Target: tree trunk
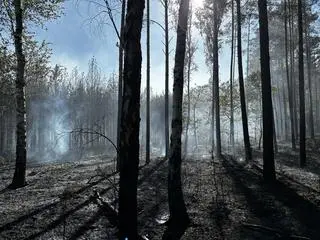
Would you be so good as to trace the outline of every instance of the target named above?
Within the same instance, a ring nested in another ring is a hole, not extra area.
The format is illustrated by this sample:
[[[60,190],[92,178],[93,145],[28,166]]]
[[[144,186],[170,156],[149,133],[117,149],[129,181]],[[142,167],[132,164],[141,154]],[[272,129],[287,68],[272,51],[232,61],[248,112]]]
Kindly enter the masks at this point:
[[[250,52],[250,38],[251,22],[251,16],[249,13],[248,20],[248,29],[247,44],[247,56],[246,63],[247,61],[246,66],[246,76],[248,80],[249,72],[249,68]]]
[[[177,31],[174,74],[173,98],[172,115],[172,130],[169,160],[168,185],[168,196],[170,216],[167,229],[163,236],[163,239],[180,239],[189,224],[189,219],[183,197],[183,193],[181,183],[181,145],[182,123],[182,102],[183,98],[184,72],[184,65],[186,45],[186,36],[188,24],[189,0],[181,0],[180,2],[179,17]]]
[[[233,74],[234,56],[234,0],[231,0],[232,16],[232,26],[231,47],[231,51],[230,70],[230,143],[232,150],[233,155],[234,153],[235,148],[234,143],[234,113],[233,94],[233,80],[234,76]]]
[[[168,15],[168,1],[170,0],[164,0],[165,20],[165,151],[165,157],[168,158],[169,156],[169,34]]]
[[[252,155],[251,150],[250,141],[248,129],[248,121],[247,117],[246,104],[244,88],[243,73],[242,58],[242,54],[241,33],[241,17],[240,0],[236,0],[237,6],[237,27],[238,33],[237,37],[238,47],[238,67],[239,79],[240,97],[241,107],[242,121],[243,129],[244,141],[246,157],[246,160],[249,161],[252,159]]]
[[[311,139],[314,139],[315,135],[314,130],[314,126],[313,107],[312,86],[311,77],[311,60],[310,45],[310,41],[309,39],[310,35],[310,31],[307,25],[305,30],[306,42],[306,51],[307,65],[308,81],[309,99],[309,119],[310,135]]]
[[[289,139],[289,128],[288,123],[287,106],[286,93],[285,88],[285,84],[286,83],[282,82],[282,87],[283,107],[284,109],[283,113],[284,127],[284,138],[287,142]]]
[[[14,38],[15,52],[17,60],[16,81],[16,105],[17,109],[16,116],[16,162],[14,176],[12,182],[9,187],[15,189],[26,185],[26,159],[27,155],[26,148],[26,113],[25,90],[25,81],[24,77],[25,67],[25,57],[23,51],[22,34],[23,36],[23,12],[21,4],[21,0],[14,0],[15,16],[15,20],[16,28],[13,34]]]
[[[147,39],[146,43],[147,53],[147,62],[146,81],[146,164],[149,164],[150,160],[150,0],[146,0],[147,12]]]
[[[186,128],[185,145],[185,156],[187,155],[188,143],[188,134],[190,122],[190,110],[191,112],[190,105],[190,83],[191,65],[191,59],[189,58],[187,69],[187,113]],[[188,51],[188,55],[190,55],[190,52],[189,52]],[[190,51],[190,48],[189,50]]]
[[[212,100],[211,107],[211,145],[212,149],[211,154],[212,160],[214,157],[215,142],[214,129],[215,112],[215,106],[214,101],[215,97],[214,90],[214,84],[212,84],[212,98],[211,102]]]
[[[213,86],[214,94],[215,106],[216,128],[216,157],[219,159],[221,156],[221,139],[220,120],[220,111],[219,90],[219,61],[218,63],[219,57],[219,50],[218,37],[219,33],[218,14],[218,7],[216,1],[214,4],[214,15],[213,40]]]
[[[120,29],[119,57],[118,82],[118,104],[117,125],[117,145],[118,151],[120,148],[120,137],[121,125],[120,120],[121,122],[121,108],[122,104],[123,84],[123,52],[124,48],[123,44],[123,34],[125,18],[126,2],[126,0],[122,0],[121,18]],[[117,154],[117,170],[119,170],[120,166],[120,160],[119,151]]]
[[[289,5],[290,15],[289,13],[290,19],[289,23],[290,29],[290,40],[291,45],[290,48],[290,52],[291,58],[290,56],[291,65],[290,63],[291,71],[291,84],[292,98],[292,102],[294,111],[293,112],[295,137],[297,138],[299,136],[298,127],[298,120],[297,101],[296,97],[292,97],[297,95],[295,77],[295,66],[294,50],[295,52],[294,46],[295,44],[293,31],[294,25],[294,5],[293,3],[289,1],[289,3],[292,3]]]
[[[187,66],[187,111],[186,128],[185,143],[184,154],[185,158],[187,156],[188,148],[188,135],[190,123],[191,106],[190,103],[190,90],[191,70],[191,66],[193,58],[192,42],[191,28],[192,26],[192,6],[190,6],[190,16],[188,28],[187,41]]]
[[[295,138],[294,119],[293,113],[294,111],[293,107],[292,90],[291,84],[292,80],[290,80],[289,69],[289,65],[288,60],[289,62],[288,49],[288,26],[287,22],[288,18],[287,11],[287,0],[284,0],[285,22],[285,51],[286,71],[286,75],[288,90],[289,110],[290,116],[291,136],[291,141],[292,149],[295,150],[296,148]],[[292,74],[291,77],[292,79]]]
[[[273,182],[275,179],[275,167],[274,163],[273,140],[273,113],[271,89],[270,68],[269,45],[268,21],[267,10],[267,0],[258,0],[259,16],[259,22],[260,44],[260,58],[261,70],[262,92],[262,100],[263,122],[263,177],[266,182]]]
[[[123,240],[126,238],[134,240],[138,238],[137,229],[137,187],[139,156],[139,135],[140,113],[140,96],[142,55],[141,54],[141,35],[143,16],[144,4],[144,0],[128,0],[125,29],[123,33],[124,45],[124,60],[123,83],[123,93],[121,117],[120,140],[120,177],[119,200],[119,229],[120,239]]]
[[[300,166],[303,167],[306,165],[306,156],[305,135],[305,103],[304,82],[304,69],[303,48],[303,36],[302,15],[302,4],[301,0],[298,0],[298,26],[299,44],[298,42],[299,48],[298,47],[299,55],[299,95],[300,105],[299,103],[300,111]]]

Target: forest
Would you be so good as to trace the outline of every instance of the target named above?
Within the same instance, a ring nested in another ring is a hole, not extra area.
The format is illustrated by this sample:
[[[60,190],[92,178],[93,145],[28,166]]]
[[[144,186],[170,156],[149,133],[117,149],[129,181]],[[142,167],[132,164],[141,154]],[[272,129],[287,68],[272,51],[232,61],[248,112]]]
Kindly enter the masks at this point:
[[[101,239],[142,240],[215,239],[219,240],[288,239],[320,240],[320,78],[320,1],[316,0],[41,0],[0,0],[0,239],[44,239]]]

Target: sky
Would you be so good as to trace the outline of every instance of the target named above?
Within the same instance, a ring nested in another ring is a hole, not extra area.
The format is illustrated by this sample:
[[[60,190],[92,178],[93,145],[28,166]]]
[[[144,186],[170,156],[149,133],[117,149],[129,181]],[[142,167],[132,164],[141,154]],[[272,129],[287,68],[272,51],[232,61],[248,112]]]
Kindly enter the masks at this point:
[[[88,0],[70,0],[63,3],[64,11],[64,15],[57,19],[46,24],[46,29],[36,29],[36,35],[39,40],[45,40],[50,43],[53,54],[51,60],[51,65],[60,64],[66,67],[69,72],[75,67],[79,68],[81,72],[86,72],[88,68],[88,63],[91,58],[95,57],[101,72],[107,76],[117,72],[118,66],[118,59],[117,36],[115,30],[111,25],[108,17],[106,13],[100,13],[103,8],[97,5]],[[157,24],[152,24],[151,27],[151,87],[153,93],[160,93],[164,92],[165,66],[164,44],[164,31]],[[199,32],[195,32],[194,35],[198,44],[198,50],[196,54],[195,61],[198,66],[198,71],[193,73],[191,82],[191,86],[207,84],[210,76],[208,66],[206,66],[205,61],[203,42]],[[220,76],[222,80],[227,80],[229,72],[229,53],[225,46],[220,52]],[[150,7],[150,13],[151,19],[155,20],[162,24],[164,21],[163,8],[159,0],[151,0]],[[146,32],[144,27],[141,40],[143,57],[142,68],[142,92],[145,87],[146,71]],[[171,52],[170,57],[170,91],[172,91],[172,76],[174,64],[175,30],[173,27],[170,33],[170,48]],[[117,4],[113,13],[117,25],[119,25],[120,11],[120,4]],[[196,6],[200,6],[202,0],[193,0]],[[98,3],[103,4],[103,0],[94,0]]]

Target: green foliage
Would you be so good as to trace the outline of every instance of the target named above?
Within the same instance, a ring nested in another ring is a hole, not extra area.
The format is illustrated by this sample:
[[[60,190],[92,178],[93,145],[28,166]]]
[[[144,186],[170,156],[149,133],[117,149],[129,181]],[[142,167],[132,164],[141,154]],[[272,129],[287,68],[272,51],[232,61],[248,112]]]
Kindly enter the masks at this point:
[[[196,12],[197,22],[195,23],[201,34],[204,38],[205,49],[206,59],[208,64],[212,62],[213,56],[212,57],[213,49],[213,29],[215,25],[214,24],[217,24],[219,29],[224,15],[227,9],[227,1],[225,0],[214,1],[208,0],[204,0],[204,2],[203,7],[198,9]],[[218,13],[218,17],[217,15],[218,22],[216,23],[213,22],[214,17],[213,4],[216,3],[217,5]]]

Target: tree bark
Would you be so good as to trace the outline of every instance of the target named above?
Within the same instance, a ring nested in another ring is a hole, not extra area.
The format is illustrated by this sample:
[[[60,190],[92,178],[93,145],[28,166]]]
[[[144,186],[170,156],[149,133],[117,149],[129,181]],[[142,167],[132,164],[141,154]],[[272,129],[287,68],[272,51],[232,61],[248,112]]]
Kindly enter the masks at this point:
[[[15,51],[17,61],[16,80],[16,125],[16,162],[14,176],[12,182],[9,187],[15,189],[26,185],[26,160],[27,156],[26,147],[26,112],[25,89],[25,81],[24,77],[25,67],[25,56],[23,52],[23,44],[22,40],[23,30],[23,11],[22,7],[21,0],[14,0],[15,16],[15,26],[16,28],[13,34],[14,39]]]
[[[141,54],[141,35],[143,16],[144,4],[144,0],[128,0],[127,7],[126,22],[123,36],[124,44],[124,60],[123,83],[123,93],[121,117],[120,140],[120,177],[119,200],[119,229],[120,239],[123,240],[126,238],[133,240],[138,238],[137,229],[137,188],[139,157],[139,135],[140,113],[140,96],[142,55]]]
[[[261,70],[262,92],[262,100],[263,122],[263,177],[266,182],[274,182],[275,178],[274,154],[273,149],[273,113],[271,89],[270,68],[269,43],[268,23],[267,6],[267,0],[258,0],[259,16],[259,22],[260,44],[260,58]]]
[[[241,17],[240,0],[236,0],[237,6],[237,30],[238,36],[237,34],[238,50],[238,68],[239,78],[240,98],[241,107],[242,121],[243,129],[244,141],[246,157],[246,160],[249,161],[252,159],[252,155],[251,150],[249,133],[248,128],[248,121],[246,107],[245,93],[244,88],[243,73],[242,58],[241,27]]]
[[[163,239],[180,239],[189,224],[189,218],[184,201],[181,183],[181,145],[182,123],[182,104],[183,96],[184,74],[184,65],[186,45],[186,37],[188,25],[189,0],[181,0],[180,2],[178,26],[177,29],[177,34],[175,58],[174,77],[173,95],[172,118],[172,129],[169,160],[168,185],[168,196],[170,216],[167,229],[163,236]]]

